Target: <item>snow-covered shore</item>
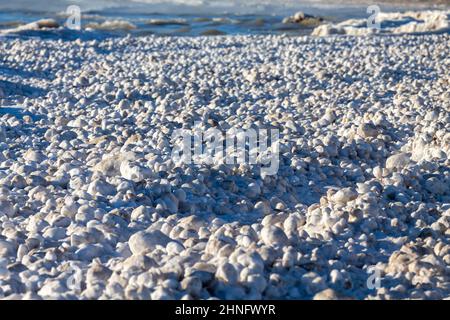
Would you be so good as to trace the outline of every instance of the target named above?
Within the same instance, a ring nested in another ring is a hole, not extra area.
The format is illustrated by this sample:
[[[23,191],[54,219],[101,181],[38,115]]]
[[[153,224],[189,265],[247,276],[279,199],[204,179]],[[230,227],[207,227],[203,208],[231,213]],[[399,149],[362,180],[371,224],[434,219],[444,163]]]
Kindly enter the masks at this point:
[[[0,105],[21,105],[24,114],[0,114],[0,297],[11,299],[55,298],[60,299],[336,299],[449,298],[450,252],[450,157],[449,33],[434,35],[343,37],[230,36],[220,37],[133,37],[88,41],[74,41],[4,38],[0,42]],[[244,129],[278,128],[280,134],[279,171],[274,175],[261,177],[258,165],[190,164],[175,162],[171,153],[176,144],[170,137],[177,128],[201,133],[212,127],[224,132],[233,127]]]

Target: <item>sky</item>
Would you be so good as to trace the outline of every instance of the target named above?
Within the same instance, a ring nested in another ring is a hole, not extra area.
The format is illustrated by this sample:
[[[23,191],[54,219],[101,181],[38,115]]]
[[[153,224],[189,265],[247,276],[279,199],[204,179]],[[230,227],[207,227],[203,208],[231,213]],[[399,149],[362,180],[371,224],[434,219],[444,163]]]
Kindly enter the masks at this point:
[[[79,5],[82,12],[96,10],[101,11],[110,8],[110,9],[119,7],[126,12],[149,13],[168,13],[177,14],[181,13],[194,14],[266,14],[283,15],[299,11],[307,11],[311,8],[322,9],[330,9],[338,7],[342,7],[342,3],[358,3],[360,7],[366,6],[370,3],[382,3],[386,6],[399,0],[388,1],[356,0],[256,0],[0,0],[0,10],[10,9],[24,11],[55,12],[64,12],[69,5]],[[410,3],[422,0],[403,0]],[[450,0],[428,0],[431,1],[446,1],[450,4]]]

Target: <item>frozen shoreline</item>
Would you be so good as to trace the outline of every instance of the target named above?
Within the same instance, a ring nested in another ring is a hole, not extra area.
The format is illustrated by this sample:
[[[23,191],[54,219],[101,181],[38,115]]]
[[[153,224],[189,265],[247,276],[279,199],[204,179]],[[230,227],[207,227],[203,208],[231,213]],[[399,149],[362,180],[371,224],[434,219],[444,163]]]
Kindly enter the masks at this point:
[[[87,41],[69,41],[9,38],[0,40],[0,95],[2,106],[18,105],[39,118],[0,113],[0,297],[10,299],[331,299],[436,299],[449,298],[450,252],[450,175],[449,58],[450,34],[356,37],[225,36],[221,37],[132,37]],[[173,162],[171,133],[180,127],[191,130],[196,122],[202,123],[195,130],[241,128],[279,128],[281,136],[279,173],[262,179],[257,166],[209,165],[196,166]],[[370,281],[373,274],[379,275],[380,287]]]
[[[140,7],[108,8],[97,10],[89,10],[80,5],[80,28],[88,32],[90,38],[96,38],[100,39],[110,36],[123,36],[129,34],[133,36],[147,36],[152,34],[166,36],[189,36],[215,34],[227,35],[240,34],[238,35],[270,34],[307,35],[319,24],[335,24],[347,21],[360,24],[368,19],[371,14],[367,12],[368,5],[347,5],[316,3],[305,3],[299,6],[287,7],[283,10],[269,9],[260,11],[253,7],[253,11],[233,11],[229,12],[219,9],[215,10],[211,8],[204,12],[197,10],[192,11],[175,10],[159,11],[153,6],[146,7],[139,11]],[[64,28],[69,16],[73,16],[73,12],[67,12],[64,6],[58,10],[48,11],[6,10],[0,13],[0,34],[18,33],[22,35],[39,35],[65,39],[83,35]],[[378,3],[379,8],[382,15],[393,15],[398,12],[419,11],[435,11],[448,12],[450,6],[440,6],[400,5],[385,3]],[[300,11],[315,18],[299,23],[283,23],[284,19]],[[46,26],[53,25],[60,27],[49,30],[44,29],[39,24],[39,20]]]

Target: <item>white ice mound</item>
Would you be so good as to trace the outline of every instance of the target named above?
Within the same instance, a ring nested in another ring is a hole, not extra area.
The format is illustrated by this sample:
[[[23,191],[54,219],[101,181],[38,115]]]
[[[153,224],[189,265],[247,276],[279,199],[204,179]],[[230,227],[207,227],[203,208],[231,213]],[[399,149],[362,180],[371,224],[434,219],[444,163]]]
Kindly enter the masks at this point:
[[[48,29],[52,29],[59,28],[60,26],[58,22],[56,20],[52,19],[42,19],[37,21],[36,21],[10,29],[0,30],[0,34],[5,34],[16,33],[24,31]]]
[[[346,35],[352,35],[389,34],[420,33],[445,32],[450,31],[450,10],[430,10],[426,11],[409,11],[402,13],[379,13],[374,22],[380,24],[380,28],[368,25],[368,19],[351,19],[335,24],[324,24],[315,28],[312,33],[313,36],[325,36],[337,34]]]
[[[93,22],[86,25],[86,29],[107,30],[129,30],[136,29],[135,25],[128,21],[122,20],[108,20],[101,23],[99,23]]]

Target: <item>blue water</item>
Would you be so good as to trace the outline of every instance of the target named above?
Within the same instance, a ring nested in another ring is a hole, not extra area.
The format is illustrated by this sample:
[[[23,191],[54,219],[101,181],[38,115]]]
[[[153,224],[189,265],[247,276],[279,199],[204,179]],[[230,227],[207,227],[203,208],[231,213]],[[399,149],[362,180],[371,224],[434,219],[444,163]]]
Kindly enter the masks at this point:
[[[283,24],[282,19],[299,11],[323,18],[326,21],[340,21],[352,18],[361,18],[368,17],[367,4],[351,5],[343,5],[336,1],[302,0],[185,0],[73,0],[0,0],[0,29],[11,29],[23,24],[46,18],[56,19],[62,26],[68,20],[64,14],[68,6],[75,4],[79,6],[82,12],[81,23],[82,29],[94,27],[84,35],[121,35],[130,34],[138,36],[151,34],[160,35],[184,35],[191,36],[207,34],[309,34],[315,25]],[[98,30],[96,25],[116,20],[127,21],[135,27],[131,29],[118,26],[107,30]],[[387,5],[380,5],[381,11],[402,11],[406,7]],[[60,31],[54,32],[50,31],[42,34],[70,36],[74,36],[73,32]],[[40,32],[27,32],[26,35],[35,35]],[[158,23],[153,22],[158,19]]]

